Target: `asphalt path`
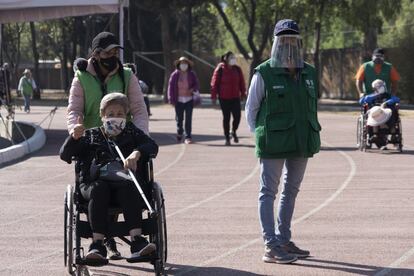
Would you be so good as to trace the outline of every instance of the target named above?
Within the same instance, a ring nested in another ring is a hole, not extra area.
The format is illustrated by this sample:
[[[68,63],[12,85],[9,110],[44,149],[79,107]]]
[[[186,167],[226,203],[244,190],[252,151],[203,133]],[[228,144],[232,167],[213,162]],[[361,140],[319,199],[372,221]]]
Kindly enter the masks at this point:
[[[240,143],[228,147],[224,146],[221,124],[221,112],[215,108],[195,108],[193,118],[193,136],[195,145],[176,144],[174,112],[170,106],[153,107],[150,125],[151,135],[160,144],[160,152],[155,162],[155,178],[163,187],[166,199],[169,252],[166,275],[402,275],[414,275],[414,114],[407,112],[403,118],[404,153],[372,151],[359,153],[355,148],[356,112],[320,112],[319,117],[323,129],[321,135],[323,146],[320,153],[311,159],[297,201],[293,224],[293,239],[298,246],[311,250],[312,258],[297,261],[294,265],[265,264],[260,260],[264,251],[257,212],[259,166],[254,154],[253,140],[243,117],[239,131]],[[63,256],[63,197],[66,186],[74,181],[73,166],[59,160],[57,153],[67,133],[65,126],[65,109],[60,107],[52,121],[47,117],[52,107],[35,105],[29,115],[17,110],[16,120],[40,123],[46,129],[47,143],[40,151],[0,169],[0,275],[64,275]],[[132,264],[122,261],[111,261],[109,266],[89,269],[92,275],[153,275],[153,266],[148,264]],[[120,241],[119,247],[124,255],[128,255],[129,248]],[[89,241],[84,240],[83,245],[87,248]]]

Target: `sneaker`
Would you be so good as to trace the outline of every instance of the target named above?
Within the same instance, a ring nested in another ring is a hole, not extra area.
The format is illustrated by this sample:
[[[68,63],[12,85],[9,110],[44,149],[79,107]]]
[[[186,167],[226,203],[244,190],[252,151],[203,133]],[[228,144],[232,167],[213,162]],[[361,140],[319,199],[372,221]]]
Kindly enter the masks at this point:
[[[127,261],[132,263],[134,262],[138,262],[141,258],[149,255],[155,251],[157,246],[153,243],[149,243],[144,237],[140,236],[141,237],[136,237],[134,241],[131,242],[131,255],[127,260]]]
[[[191,138],[186,138],[184,142],[186,143],[184,144],[192,144],[193,143]]]
[[[281,246],[284,250],[290,254],[294,254],[297,258],[305,258],[310,256],[310,251],[306,250],[303,250],[297,247],[293,242],[289,242],[288,244]]]
[[[287,264],[295,262],[297,259],[296,255],[288,253],[285,249],[280,246],[277,246],[273,248],[266,247],[264,256],[262,258],[263,261],[267,263],[272,263]]]
[[[107,250],[108,254],[107,258],[111,260],[118,260],[122,259],[121,253],[117,250],[117,247],[116,242],[114,238],[111,238],[104,241],[104,244]]]
[[[92,242],[89,247],[88,253],[86,254],[85,259],[88,263],[88,265],[95,266],[99,266],[107,264],[108,262],[106,258],[107,252],[106,247],[104,246],[102,241],[95,241],[97,242]]]
[[[237,135],[235,131],[231,133],[233,134],[232,135],[234,142],[235,143],[239,143],[239,140]]]
[[[230,138],[226,138],[225,142],[225,146],[230,146],[231,145]]]
[[[182,140],[182,135],[177,135],[176,138],[178,143],[180,143]]]

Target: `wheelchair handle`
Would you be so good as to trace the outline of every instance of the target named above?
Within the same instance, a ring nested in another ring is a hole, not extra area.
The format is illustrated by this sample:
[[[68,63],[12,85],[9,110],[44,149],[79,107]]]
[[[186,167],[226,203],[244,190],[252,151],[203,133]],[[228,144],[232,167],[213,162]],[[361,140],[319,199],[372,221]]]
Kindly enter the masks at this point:
[[[129,169],[128,168],[128,172],[138,190],[146,205],[149,211],[151,217],[153,217],[157,214],[156,213],[148,201],[140,185],[135,177],[134,173]],[[121,151],[115,142],[111,141],[114,145],[117,152],[124,164],[125,162],[125,158],[122,153]]]

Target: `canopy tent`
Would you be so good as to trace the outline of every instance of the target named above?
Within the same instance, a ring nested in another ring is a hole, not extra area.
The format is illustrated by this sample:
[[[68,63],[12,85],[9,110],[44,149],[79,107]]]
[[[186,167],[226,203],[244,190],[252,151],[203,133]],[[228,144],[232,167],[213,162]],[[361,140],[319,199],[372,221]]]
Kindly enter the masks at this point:
[[[74,16],[103,13],[119,13],[119,37],[120,43],[123,47],[123,22],[124,20],[123,7],[128,5],[128,0],[0,0],[0,25],[3,23],[20,22],[39,21]],[[0,46],[1,44],[1,33],[0,35]],[[121,61],[122,59],[122,50],[121,52]]]

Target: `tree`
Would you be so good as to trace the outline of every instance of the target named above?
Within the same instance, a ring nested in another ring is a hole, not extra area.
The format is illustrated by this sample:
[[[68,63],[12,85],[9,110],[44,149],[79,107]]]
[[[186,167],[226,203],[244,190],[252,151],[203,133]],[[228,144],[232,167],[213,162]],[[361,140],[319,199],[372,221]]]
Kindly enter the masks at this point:
[[[39,64],[39,54],[37,49],[36,38],[36,33],[35,26],[34,22],[30,22],[31,39],[32,45],[33,58],[34,66],[34,78],[37,84],[37,89],[34,91],[33,96],[34,99],[40,99],[40,91],[39,87],[40,83]]]
[[[365,53],[370,53],[377,45],[378,33],[380,33],[384,21],[392,21],[399,13],[401,9],[401,0],[346,0],[345,6],[342,10],[342,17],[349,25],[362,32],[364,36],[363,42]]]

